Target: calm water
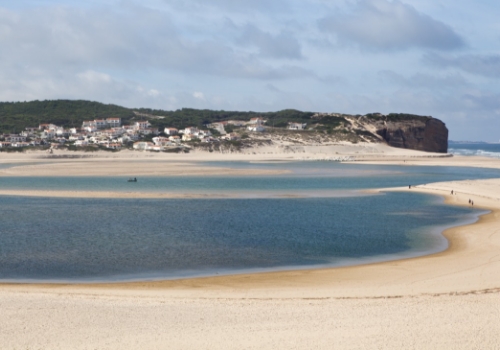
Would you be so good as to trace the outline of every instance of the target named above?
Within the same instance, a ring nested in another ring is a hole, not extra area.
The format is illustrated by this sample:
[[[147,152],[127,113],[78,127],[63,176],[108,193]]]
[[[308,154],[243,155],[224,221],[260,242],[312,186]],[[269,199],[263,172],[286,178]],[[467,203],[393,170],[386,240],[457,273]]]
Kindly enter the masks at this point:
[[[265,199],[91,199],[18,197],[0,196],[0,280],[90,281],[131,280],[171,278],[319,266],[339,266],[428,254],[446,249],[447,242],[441,235],[443,228],[475,220],[480,212],[474,209],[445,206],[439,198],[415,193],[389,193],[378,195],[337,198]],[[141,178],[138,183],[128,183],[122,178],[0,178],[0,188],[107,190],[129,191],[132,184],[137,191],[257,191],[284,190],[288,191],[333,190],[387,187],[449,180],[498,177],[500,172],[496,170],[462,168],[377,166],[303,162],[286,164],[216,163],[240,167],[288,168],[293,172],[287,176],[226,177]]]
[[[160,200],[74,199],[2,197],[0,208],[0,275],[0,279],[71,280],[119,280],[153,278],[170,278],[266,269],[274,269],[320,265],[342,265],[416,255],[443,250],[447,243],[439,233],[443,226],[474,220],[475,210],[446,206],[434,197],[409,193],[392,193],[384,195],[347,198],[195,200]]]
[[[205,166],[220,166],[261,169],[289,169],[292,174],[276,176],[230,177],[224,176],[202,177],[140,177],[138,183],[130,183],[123,177],[0,177],[0,189],[49,190],[107,191],[142,192],[204,192],[209,193],[271,191],[345,190],[392,187],[414,185],[442,181],[460,180],[478,178],[491,178],[500,176],[500,171],[495,169],[432,167],[388,166],[357,164],[346,164],[331,162],[312,162],[256,164],[240,162],[212,162]]]

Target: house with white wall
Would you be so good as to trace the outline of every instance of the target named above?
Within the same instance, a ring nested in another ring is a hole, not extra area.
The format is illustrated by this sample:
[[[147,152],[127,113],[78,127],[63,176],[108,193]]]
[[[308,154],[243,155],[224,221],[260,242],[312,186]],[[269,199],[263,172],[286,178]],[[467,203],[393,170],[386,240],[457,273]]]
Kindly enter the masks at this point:
[[[178,129],[169,127],[164,129],[164,133],[167,135],[177,135],[178,133]]]

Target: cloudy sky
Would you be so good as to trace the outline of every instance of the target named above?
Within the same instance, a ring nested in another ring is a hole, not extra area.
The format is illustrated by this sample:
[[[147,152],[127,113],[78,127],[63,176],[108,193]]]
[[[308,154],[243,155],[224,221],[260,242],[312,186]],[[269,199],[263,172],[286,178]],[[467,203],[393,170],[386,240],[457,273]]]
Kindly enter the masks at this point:
[[[339,112],[356,114],[402,112],[433,116],[446,122],[452,140],[477,140],[498,142],[500,137],[500,4],[492,0],[470,1],[458,0],[175,0],[0,0],[0,101],[22,101],[50,99],[86,99],[132,107],[175,109],[184,107],[235,110],[271,111],[290,108],[308,111]]]

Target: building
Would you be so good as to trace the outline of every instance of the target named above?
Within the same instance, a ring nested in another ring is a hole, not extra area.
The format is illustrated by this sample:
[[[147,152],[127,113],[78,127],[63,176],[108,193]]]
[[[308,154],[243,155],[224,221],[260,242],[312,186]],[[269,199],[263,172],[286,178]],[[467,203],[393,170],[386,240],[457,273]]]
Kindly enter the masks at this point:
[[[307,124],[305,123],[301,123],[289,122],[288,125],[287,129],[292,130],[304,130]]]
[[[177,135],[178,133],[178,129],[174,128],[165,128],[164,131],[165,134],[168,135]]]
[[[182,139],[182,141],[188,142],[189,141],[197,140],[198,138],[192,134],[183,134]]]
[[[94,120],[96,128],[99,129],[103,129],[107,127],[108,125],[106,120],[102,119],[98,120]]]
[[[10,134],[5,137],[5,141],[12,143],[17,142],[25,142],[26,140],[26,136],[15,134]]]
[[[140,130],[146,129],[150,127],[150,123],[147,121],[138,121],[134,123],[134,125],[135,129]]]
[[[196,127],[188,127],[183,130],[183,134],[189,134],[187,135],[192,134],[197,134],[199,131],[200,130]]]
[[[151,142],[139,141],[140,142],[135,142],[133,145],[133,149],[138,150],[149,150],[150,148],[154,146],[155,145]]]
[[[175,136],[171,136],[170,135],[169,140],[175,143],[181,143],[181,138],[179,136],[173,135]]]
[[[165,137],[155,137],[152,139],[155,145],[163,147],[167,146],[171,144],[171,140],[169,138]]]
[[[264,119],[260,117],[255,117],[257,118],[251,118],[249,122],[248,123],[248,124],[253,125],[261,125],[265,123],[265,120]]]
[[[235,133],[228,133],[220,138],[228,141],[236,141],[241,139],[239,135]]]
[[[109,127],[113,128],[116,127],[120,127],[121,125],[121,118],[107,118],[106,121]]]
[[[265,129],[262,125],[258,124],[254,125],[249,125],[247,128],[248,131],[255,132],[264,132],[265,130]]]

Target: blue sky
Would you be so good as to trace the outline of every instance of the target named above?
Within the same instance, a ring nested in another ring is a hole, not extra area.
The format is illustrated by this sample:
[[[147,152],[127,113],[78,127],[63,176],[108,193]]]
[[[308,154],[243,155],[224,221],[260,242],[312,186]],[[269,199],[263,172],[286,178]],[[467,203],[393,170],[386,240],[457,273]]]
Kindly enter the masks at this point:
[[[450,138],[456,140],[500,141],[500,22],[496,18],[500,10],[500,4],[492,1],[411,0],[405,1],[370,0],[329,1],[325,0],[105,0],[97,1],[30,0],[0,1],[0,101],[25,101],[39,99],[86,99],[132,107],[174,109],[186,107],[232,110],[272,111],[289,108],[311,111],[363,114],[371,112],[402,112],[433,116],[444,121],[450,130]]]

